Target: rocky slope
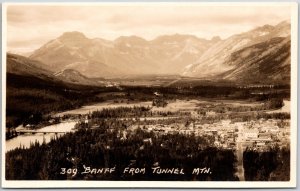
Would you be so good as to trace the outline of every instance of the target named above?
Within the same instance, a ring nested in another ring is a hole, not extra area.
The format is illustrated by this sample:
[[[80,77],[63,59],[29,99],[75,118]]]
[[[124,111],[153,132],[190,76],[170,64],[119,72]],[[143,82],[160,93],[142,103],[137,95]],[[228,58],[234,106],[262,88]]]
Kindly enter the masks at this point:
[[[247,74],[246,79],[250,79],[249,75],[253,78],[259,79],[269,74],[275,74],[274,79],[284,78],[288,75],[289,71],[285,66],[289,64],[290,56],[290,23],[286,22],[282,22],[275,26],[265,25],[244,33],[232,36],[227,39],[220,41],[212,46],[195,62],[186,67],[182,75],[198,77],[210,77],[221,76],[227,79],[240,79],[244,77],[244,74]],[[286,68],[282,71],[279,69]],[[256,68],[255,72],[253,68]],[[251,74],[248,72],[254,72]],[[270,68],[269,66],[273,64]]]
[[[176,74],[181,73],[183,68],[188,64],[195,61],[201,55],[211,46],[219,41],[219,39],[208,40],[200,39],[194,36],[188,35],[178,35],[161,36],[151,41],[146,40],[136,36],[120,37],[113,41],[108,41],[100,38],[90,39],[78,32],[68,32],[49,42],[34,52],[30,58],[40,61],[48,65],[50,70],[59,71],[66,69],[73,69],[89,77],[106,77],[127,75],[134,74]]]
[[[273,26],[269,25],[265,25],[243,33],[234,35],[226,39],[222,39],[215,37],[210,40],[202,39],[192,35],[180,35],[180,34],[160,36],[153,40],[149,41],[136,36],[122,36],[113,41],[104,40],[100,38],[92,39],[87,38],[84,34],[77,32],[68,32],[49,42],[37,50],[33,52],[30,58],[44,63],[51,71],[56,72],[74,70],[89,78],[110,77],[122,77],[130,75],[163,74],[177,74],[190,77],[217,79],[236,80],[253,81],[266,78],[270,80],[288,80],[290,73],[290,23],[285,21]]]

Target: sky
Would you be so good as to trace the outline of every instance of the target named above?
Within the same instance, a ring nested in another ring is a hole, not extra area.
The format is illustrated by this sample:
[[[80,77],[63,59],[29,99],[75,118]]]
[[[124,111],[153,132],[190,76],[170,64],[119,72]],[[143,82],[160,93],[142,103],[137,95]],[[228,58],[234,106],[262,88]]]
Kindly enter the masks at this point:
[[[7,51],[18,53],[24,53],[33,51],[49,41],[58,37],[65,32],[74,31],[78,31],[83,33],[89,38],[101,38],[109,40],[113,40],[121,36],[137,35],[150,41],[160,35],[185,34],[195,35],[200,38],[210,39],[215,36],[219,36],[223,39],[235,34],[248,31],[256,27],[261,26],[266,24],[275,25],[282,21],[286,20],[290,21],[290,16],[291,8],[287,6],[204,6],[200,4],[154,5],[133,4],[121,5],[99,4],[96,6],[70,6],[62,5],[58,6],[48,5],[8,5],[7,10]]]

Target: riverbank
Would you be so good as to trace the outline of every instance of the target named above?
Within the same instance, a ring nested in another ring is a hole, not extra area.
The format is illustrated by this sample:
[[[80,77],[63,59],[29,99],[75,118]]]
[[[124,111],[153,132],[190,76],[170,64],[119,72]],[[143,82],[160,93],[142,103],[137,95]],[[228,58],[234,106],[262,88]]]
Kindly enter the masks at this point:
[[[5,141],[5,151],[7,152],[14,149],[19,148],[29,148],[31,144],[34,144],[35,142],[39,142],[40,144],[45,143],[49,143],[53,138],[57,138],[65,134],[66,133],[75,131],[74,127],[77,122],[73,121],[68,121],[70,122],[64,122],[57,124],[46,126],[42,128],[35,130],[31,132],[21,134],[14,138]],[[25,128],[19,127],[18,130],[26,130]]]

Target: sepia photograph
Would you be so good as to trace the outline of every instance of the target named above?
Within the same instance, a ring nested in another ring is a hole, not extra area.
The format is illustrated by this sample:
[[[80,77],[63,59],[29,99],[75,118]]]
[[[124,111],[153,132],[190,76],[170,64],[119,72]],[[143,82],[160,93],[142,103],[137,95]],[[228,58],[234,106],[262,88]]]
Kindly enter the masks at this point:
[[[296,187],[297,107],[297,49],[298,7],[296,3],[134,3],[3,3],[2,8],[2,186],[9,188],[100,187],[171,187],[175,188],[188,187],[200,188],[209,187],[223,188],[234,187]]]

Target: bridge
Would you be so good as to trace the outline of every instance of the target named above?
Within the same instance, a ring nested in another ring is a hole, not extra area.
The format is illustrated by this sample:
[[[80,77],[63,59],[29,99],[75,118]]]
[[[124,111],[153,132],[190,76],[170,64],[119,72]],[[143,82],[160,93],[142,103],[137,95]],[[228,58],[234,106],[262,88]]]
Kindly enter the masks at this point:
[[[68,132],[62,131],[45,131],[31,130],[27,130],[23,129],[25,130],[16,130],[16,133],[19,134],[64,134]]]

